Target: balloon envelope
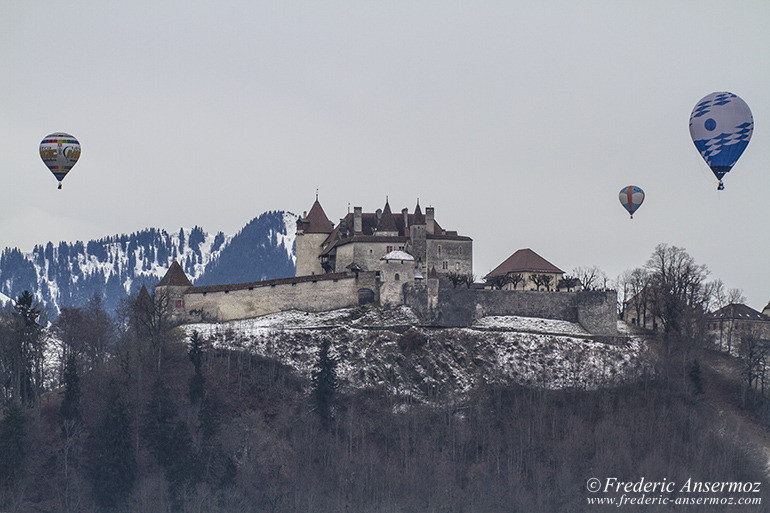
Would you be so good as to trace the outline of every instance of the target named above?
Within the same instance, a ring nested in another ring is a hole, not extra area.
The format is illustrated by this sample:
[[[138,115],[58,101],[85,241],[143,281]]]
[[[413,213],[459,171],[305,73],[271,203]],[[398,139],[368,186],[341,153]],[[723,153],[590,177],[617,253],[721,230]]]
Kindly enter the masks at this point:
[[[53,133],[45,137],[40,144],[39,151],[41,157],[43,161],[59,182],[61,187],[61,182],[78,160],[81,152],[81,147],[77,139],[71,135],[64,133]]]
[[[642,189],[636,186],[631,185],[621,189],[619,196],[620,202],[624,208],[628,211],[632,218],[637,209],[639,208],[644,200],[645,195]]]
[[[752,115],[748,106],[739,96],[729,92],[714,92],[701,99],[696,105],[691,114],[689,125],[691,136],[696,147],[721,184],[722,177],[732,168],[747,146],[752,136],[754,124]]]

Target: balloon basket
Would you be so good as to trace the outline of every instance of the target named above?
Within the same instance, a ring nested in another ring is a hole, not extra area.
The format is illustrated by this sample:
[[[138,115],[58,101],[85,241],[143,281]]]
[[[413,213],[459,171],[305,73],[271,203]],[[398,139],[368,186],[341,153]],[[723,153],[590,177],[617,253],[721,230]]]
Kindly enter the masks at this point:
[[[723,182],[720,180],[718,184],[717,190],[720,191],[725,189]]]
[[[63,189],[62,188],[62,184],[63,183],[59,182],[58,187],[59,190]]]

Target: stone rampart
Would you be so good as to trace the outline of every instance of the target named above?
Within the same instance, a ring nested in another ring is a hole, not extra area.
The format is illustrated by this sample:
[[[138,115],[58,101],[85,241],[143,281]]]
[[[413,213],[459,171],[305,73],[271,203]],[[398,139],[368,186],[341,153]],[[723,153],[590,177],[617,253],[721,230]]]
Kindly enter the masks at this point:
[[[190,321],[224,321],[250,318],[283,311],[294,310],[313,312],[327,311],[356,305],[359,301],[359,290],[364,289],[372,290],[376,301],[378,289],[374,272],[361,272],[293,278],[228,286],[192,287],[184,294],[186,318]]]
[[[440,280],[430,279],[423,283],[406,285],[404,293],[405,303],[416,311],[429,324],[445,327],[470,326],[475,320],[487,316],[519,316],[563,320],[580,323],[590,333],[601,335],[613,335],[617,332],[616,301],[616,291],[550,292],[493,290],[461,287],[454,288],[447,279]]]

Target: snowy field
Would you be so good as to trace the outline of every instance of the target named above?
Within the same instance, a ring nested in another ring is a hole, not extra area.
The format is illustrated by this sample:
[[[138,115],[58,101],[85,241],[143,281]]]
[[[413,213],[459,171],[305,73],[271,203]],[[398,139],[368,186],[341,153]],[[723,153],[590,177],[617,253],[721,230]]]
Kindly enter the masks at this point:
[[[473,328],[488,329],[504,331],[513,331],[581,336],[590,336],[590,333],[585,330],[579,323],[559,320],[514,316],[488,316],[478,320],[473,324]]]
[[[423,401],[464,393],[481,384],[512,383],[549,389],[592,389],[618,385],[638,379],[653,367],[645,342],[629,336],[624,344],[608,344],[590,340],[590,334],[577,324],[562,321],[516,317],[490,317],[482,319],[471,328],[418,329],[423,342],[419,347],[406,349],[399,344],[403,335],[388,328],[415,324],[418,320],[409,308],[403,307],[392,311],[376,309],[345,309],[322,313],[286,312],[253,319],[214,324],[200,323],[182,326],[187,335],[197,330],[213,347],[243,350],[280,361],[310,379],[321,342],[328,339],[338,363],[338,375],[342,386],[351,389],[386,387],[391,393]]]

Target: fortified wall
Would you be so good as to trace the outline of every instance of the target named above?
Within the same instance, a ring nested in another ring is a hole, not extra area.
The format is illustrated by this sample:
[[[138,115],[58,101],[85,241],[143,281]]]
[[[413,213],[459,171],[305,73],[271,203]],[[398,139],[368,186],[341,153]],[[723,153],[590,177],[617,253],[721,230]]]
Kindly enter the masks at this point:
[[[188,322],[203,321],[225,321],[250,318],[283,311],[296,310],[311,312],[320,312],[353,306],[363,302],[379,301],[376,272],[353,272],[305,276],[239,284],[204,286],[195,286],[186,288],[180,298],[172,298],[173,304],[181,306],[176,309],[176,316]]]
[[[405,284],[404,289],[404,302],[418,313],[428,324],[444,327],[459,327],[472,325],[475,320],[487,316],[520,316],[562,320],[580,323],[589,333],[600,335],[614,335],[617,331],[616,301],[617,296],[615,291],[548,292],[495,290],[471,288],[459,285],[456,289],[447,278],[440,278]]]

